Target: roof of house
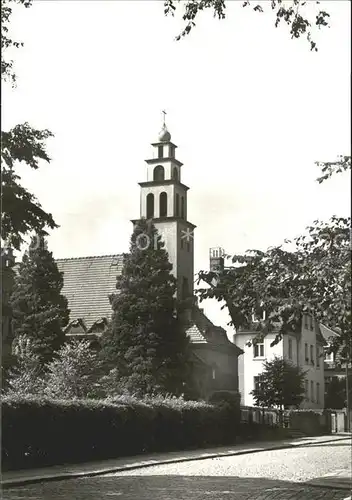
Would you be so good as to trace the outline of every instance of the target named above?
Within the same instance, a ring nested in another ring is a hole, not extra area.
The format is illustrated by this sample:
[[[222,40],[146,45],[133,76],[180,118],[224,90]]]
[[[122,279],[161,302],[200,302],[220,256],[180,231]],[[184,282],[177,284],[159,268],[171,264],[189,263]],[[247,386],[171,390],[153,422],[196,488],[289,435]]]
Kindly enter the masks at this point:
[[[328,343],[331,338],[338,337],[340,334],[321,323],[319,324],[320,330],[320,331],[325,341]]]
[[[116,278],[122,273],[123,259],[123,254],[117,254],[115,255],[109,255],[86,257],[59,259],[56,260],[59,270],[64,273],[64,285],[61,293],[67,297],[71,321],[83,320],[88,331],[97,321],[103,318],[110,319],[112,310],[109,298],[109,295],[116,292]]]
[[[70,311],[70,327],[83,329],[87,332],[104,318],[110,319],[112,311],[109,296],[116,291],[116,278],[122,273],[124,254],[109,255],[60,259],[56,260],[59,270],[63,272],[64,282],[62,292],[67,298]],[[240,351],[236,346],[229,341],[224,329],[213,324],[205,315],[202,309],[194,307],[187,332],[192,344],[209,344],[229,346]]]

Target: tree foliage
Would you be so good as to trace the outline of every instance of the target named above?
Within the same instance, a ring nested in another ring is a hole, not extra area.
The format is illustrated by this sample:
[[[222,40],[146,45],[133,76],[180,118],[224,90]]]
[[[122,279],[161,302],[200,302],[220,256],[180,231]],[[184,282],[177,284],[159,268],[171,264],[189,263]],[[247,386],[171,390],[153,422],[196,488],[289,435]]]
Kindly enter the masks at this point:
[[[44,387],[43,372],[43,368],[39,356],[34,353],[32,346],[32,340],[24,335],[18,337],[13,347],[13,352],[16,359],[16,364],[10,368],[6,381],[5,394],[12,396],[25,397],[29,395],[42,395]]]
[[[332,409],[341,409],[346,408],[346,377],[337,378],[339,377],[333,377],[327,388],[326,392],[325,401],[325,408]],[[352,403],[352,376],[350,373],[349,378],[349,399]]]
[[[334,216],[327,222],[315,221],[313,225],[307,228],[307,233],[291,242],[286,240],[286,245],[292,245],[293,249],[286,246],[273,247],[265,251],[254,250],[232,257],[233,266],[225,269],[219,274],[208,272],[199,272],[199,280],[211,284],[210,288],[202,288],[198,290],[201,300],[212,298],[225,302],[231,317],[231,323],[237,329],[251,326],[252,314],[264,307],[266,314],[264,318],[256,324],[256,329],[264,334],[270,331],[277,331],[277,335],[272,345],[280,341],[285,333],[300,331],[303,313],[313,314],[318,321],[341,334],[332,341],[332,348],[335,352],[340,347],[346,348],[350,344],[351,334],[351,279],[350,218],[341,218]]]
[[[64,344],[57,353],[57,356],[48,364],[45,387],[44,391],[46,396],[56,399],[64,399],[85,398],[94,397],[98,388],[99,360],[96,352],[91,347],[89,341],[75,340],[74,341]]]
[[[13,291],[10,298],[10,304],[12,308],[13,320],[13,333],[15,338],[24,335],[32,340],[33,353],[41,358],[42,363],[50,361],[53,355],[61,346],[66,338],[63,329],[67,324],[69,319],[69,311],[67,307],[67,300],[61,293],[63,285],[63,274],[59,271],[51,253],[46,249],[46,240],[42,237],[33,238],[29,249],[24,255],[21,263],[19,263]]]
[[[264,362],[264,370],[260,375],[260,380],[259,387],[251,392],[255,400],[256,406],[271,408],[278,408],[281,410],[286,409],[290,406],[298,407],[304,399],[304,385],[305,373],[298,367],[283,358],[275,357],[273,360]]]
[[[1,0],[1,75],[4,80],[11,81],[14,86],[16,79],[15,74],[13,70],[13,61],[4,59],[6,49],[13,47],[18,48],[23,46],[22,42],[15,41],[10,38],[9,33],[9,23],[12,12],[11,4],[23,4],[27,8],[31,6],[33,0]]]
[[[176,279],[171,273],[172,267],[160,236],[154,226],[148,221],[142,219],[136,225],[131,238],[130,253],[125,256],[122,274],[117,280],[117,292],[112,298],[113,317],[110,326],[102,339],[102,357],[114,371],[111,375],[116,378],[116,391],[120,387],[136,393],[144,394],[157,391],[166,393],[179,394],[182,390],[186,374],[186,363],[188,348],[188,340],[180,320],[177,316],[177,305],[175,297]]]
[[[321,183],[330,178],[337,173],[341,173],[346,171],[351,170],[351,156],[344,156],[340,155],[336,161],[330,162],[323,162],[319,161],[315,163],[321,168],[322,175],[316,179],[320,183]]]
[[[2,239],[6,242],[7,246],[19,249],[24,240],[24,236],[32,231],[46,235],[45,226],[53,229],[58,227],[51,214],[45,212],[42,208],[36,197],[20,184],[20,177],[15,173],[14,168],[16,162],[23,162],[34,169],[39,168],[39,160],[50,161],[45,148],[45,140],[53,135],[47,130],[42,131],[31,128],[27,122],[16,126],[8,132],[2,132],[1,156],[2,168],[2,211],[1,215]]]
[[[254,2],[248,1],[238,2],[239,6],[251,8],[258,13],[262,13],[270,8],[274,16],[274,23],[276,28],[283,22],[287,24],[292,38],[298,38],[305,36],[309,42],[311,50],[317,51],[317,45],[312,38],[312,28],[315,26],[320,28],[328,25],[329,14],[324,10],[316,8],[314,12],[309,12],[313,2],[308,2],[300,0],[293,0],[289,1],[279,0],[271,0],[271,2]],[[183,4],[184,9],[183,18],[186,24],[181,34],[177,36],[177,40],[179,40],[190,32],[195,25],[195,22],[201,12],[207,9],[212,10],[215,18],[224,19],[226,10],[226,0],[186,0]],[[174,0],[164,0],[164,9],[165,15],[174,15],[179,3]],[[320,5],[320,1],[314,1],[316,6]]]
[[[1,237],[8,247],[19,249],[24,240],[24,236],[30,232],[40,232],[47,235],[45,228],[53,229],[58,227],[51,214],[44,211],[35,196],[21,185],[19,175],[13,170],[20,161],[37,170],[41,161],[51,162],[45,146],[45,140],[54,135],[48,130],[36,130],[27,123],[17,125],[10,130],[1,132],[1,152],[2,188]],[[2,52],[1,59],[1,76],[4,81],[10,81],[14,84],[16,78],[13,69],[13,62],[5,59],[6,49],[13,47],[19,48],[22,44],[11,39],[9,33],[9,24],[12,11],[11,4],[21,4],[28,8],[31,4],[31,0],[2,0],[1,5],[2,36],[1,41]]]

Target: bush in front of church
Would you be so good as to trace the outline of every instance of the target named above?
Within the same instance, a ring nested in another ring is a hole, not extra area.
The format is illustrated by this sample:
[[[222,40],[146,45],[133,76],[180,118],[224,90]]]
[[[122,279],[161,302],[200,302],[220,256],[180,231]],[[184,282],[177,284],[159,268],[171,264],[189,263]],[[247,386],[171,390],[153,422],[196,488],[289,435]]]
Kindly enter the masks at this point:
[[[178,304],[175,297],[176,287],[176,280],[172,273],[172,267],[160,236],[152,222],[142,219],[135,225],[130,244],[130,253],[125,256],[122,274],[117,279],[118,292],[112,298],[113,315],[111,323],[102,338],[101,356],[108,369],[114,370],[110,378],[116,377],[116,383],[112,393],[118,393],[122,388],[140,396],[152,393],[169,393],[179,395],[183,393],[188,371],[189,342],[182,324],[177,314]]]
[[[140,399],[129,396],[120,396],[103,400],[84,399],[68,400],[58,400],[35,397],[22,398],[5,396],[2,405],[2,427],[3,431],[2,452],[2,462],[3,470],[37,467],[71,462],[76,463],[92,460],[100,460],[144,453],[187,449],[221,445],[233,443],[239,431],[239,425],[229,405],[212,405],[204,402],[186,401],[181,398],[157,396]]]

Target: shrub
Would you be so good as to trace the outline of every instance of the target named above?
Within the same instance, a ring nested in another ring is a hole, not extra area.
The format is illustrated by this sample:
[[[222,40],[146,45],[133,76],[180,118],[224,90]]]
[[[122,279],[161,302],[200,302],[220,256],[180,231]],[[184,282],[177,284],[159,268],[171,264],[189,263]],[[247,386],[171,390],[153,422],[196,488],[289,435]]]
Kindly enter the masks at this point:
[[[13,351],[16,361],[14,366],[10,368],[7,376],[6,385],[4,392],[9,395],[21,397],[25,397],[29,395],[41,395],[44,387],[43,372],[43,368],[41,364],[39,356],[33,352],[31,339],[25,335],[21,335],[16,340],[13,347]]]
[[[233,442],[239,429],[236,415],[230,405],[213,405],[203,402],[185,401],[181,398],[150,397],[139,400],[129,395],[123,395],[103,400],[56,400],[40,398],[26,398],[4,397],[2,409],[3,440],[2,447],[4,470],[43,466],[61,463],[104,459],[147,452],[183,449],[208,445],[214,446]]]
[[[48,397],[59,398],[81,398],[94,396],[95,390],[98,390],[95,383],[97,379],[97,375],[99,368],[98,358],[96,352],[91,349],[89,341],[75,340],[70,343],[64,344],[58,352],[57,357],[50,362],[47,366],[47,371],[46,384],[44,392]]]

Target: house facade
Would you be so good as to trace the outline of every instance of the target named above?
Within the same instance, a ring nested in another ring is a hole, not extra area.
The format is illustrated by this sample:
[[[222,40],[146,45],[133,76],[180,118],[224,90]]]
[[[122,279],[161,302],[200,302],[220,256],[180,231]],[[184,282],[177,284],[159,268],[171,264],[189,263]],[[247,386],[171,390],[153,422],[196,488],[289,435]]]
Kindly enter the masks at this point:
[[[182,181],[182,164],[176,157],[176,146],[171,140],[171,135],[164,124],[157,141],[152,144],[152,157],[146,160],[146,180],[140,183],[140,218],[151,220],[162,237],[172,265],[172,271],[177,280],[177,296],[183,299],[194,296],[194,261],[195,225],[189,222],[187,215],[187,196],[189,188]],[[64,284],[62,292],[67,298],[70,311],[70,321],[66,331],[67,337],[90,338],[95,345],[99,347],[99,338],[104,331],[111,317],[112,310],[109,296],[116,292],[116,278],[121,274],[123,267],[123,254],[61,259],[56,260],[59,269],[63,274]],[[242,352],[238,346],[230,342],[224,329],[213,324],[196,304],[194,299],[194,305],[186,312],[187,330],[192,349],[192,371],[199,396],[208,399],[214,391],[224,390],[238,392],[238,357]],[[138,219],[133,219],[131,223],[136,224]]]
[[[314,409],[324,408],[325,383],[324,378],[324,339],[321,334],[319,324],[309,315],[303,316],[301,332],[284,335],[281,341],[275,345],[271,346],[276,336],[275,332],[268,333],[263,338],[261,342],[251,346],[247,345],[257,334],[254,330],[237,332],[234,337],[234,343],[245,352],[239,359],[239,389],[241,396],[241,405],[246,406],[254,406],[255,402],[251,392],[260,385],[260,375],[264,369],[264,362],[272,360],[275,356],[284,358],[305,371],[305,400],[301,403],[301,408]]]

